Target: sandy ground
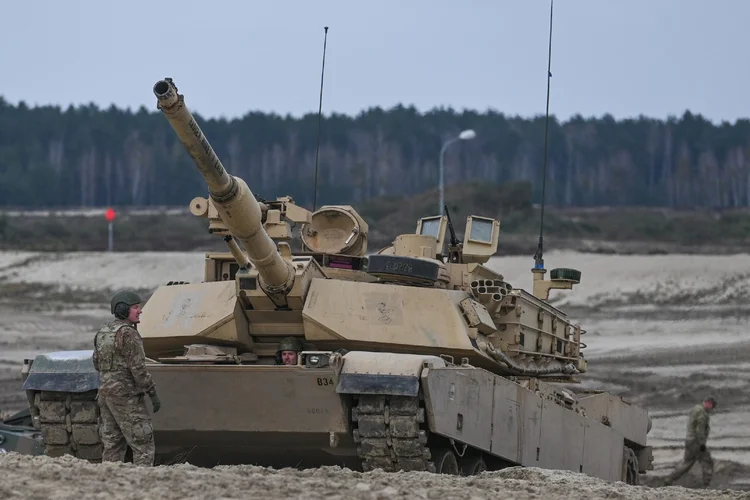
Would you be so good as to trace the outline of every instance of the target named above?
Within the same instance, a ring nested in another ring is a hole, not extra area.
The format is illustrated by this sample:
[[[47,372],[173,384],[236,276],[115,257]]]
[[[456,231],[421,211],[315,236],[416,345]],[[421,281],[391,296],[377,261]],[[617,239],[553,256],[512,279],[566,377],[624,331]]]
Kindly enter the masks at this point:
[[[14,454],[0,455],[0,469],[4,472],[0,484],[0,498],[41,498],[54,500],[71,498],[132,499],[195,499],[238,498],[246,499],[291,498],[331,500],[412,498],[427,499],[461,498],[469,500],[498,499],[592,500],[596,499],[647,500],[734,499],[749,498],[750,494],[730,491],[705,491],[674,487],[656,489],[628,486],[621,482],[610,484],[584,475],[531,468],[512,468],[491,472],[468,478],[424,473],[361,473],[334,467],[326,467],[300,471],[288,469],[276,470],[252,466],[219,466],[212,469],[201,469],[185,464],[167,467],[141,468],[126,464],[104,464],[94,465],[68,457],[55,460],[44,457],[29,458]]]
[[[745,389],[750,381],[750,346],[747,333],[750,316],[750,255],[722,256],[628,256],[549,252],[545,256],[546,268],[571,267],[583,271],[582,282],[570,291],[552,291],[552,300],[587,330],[585,354],[590,364],[582,386],[609,389],[649,408],[654,422],[649,438],[654,449],[655,467],[643,481],[651,483],[670,471],[681,456],[688,410],[709,392],[719,399],[719,409],[712,419],[712,430],[709,446],[717,463],[713,488],[750,489],[750,393]],[[203,257],[202,253],[98,253],[46,254],[34,252],[0,252],[0,411],[23,409],[26,399],[20,391],[20,369],[23,359],[45,351],[88,348],[97,328],[108,319],[108,301],[111,290],[129,285],[148,291],[170,280],[201,281]],[[474,479],[437,478],[425,476],[400,477],[391,484],[381,477],[327,469],[317,472],[275,472],[257,468],[219,469],[214,475],[185,466],[173,468],[172,487],[162,490],[156,479],[172,473],[162,468],[137,475],[151,495],[168,498],[185,497],[186,485],[199,476],[225,489],[192,491],[193,498],[235,497],[246,483],[249,497],[254,497],[252,484],[261,484],[274,478],[292,485],[292,475],[309,489],[289,485],[291,497],[322,498],[322,484],[333,480],[341,489],[325,497],[350,496],[373,498],[400,496],[412,483],[419,484],[421,499],[453,494],[453,488],[467,487],[464,498],[497,498],[499,494],[517,498],[567,498],[565,490],[579,498],[692,498],[683,490],[641,488],[634,494],[625,486],[604,486],[592,480],[579,487],[579,475],[534,471],[505,471]],[[38,467],[45,478],[63,477],[72,461],[40,464],[0,455],[0,468],[11,471],[9,487],[0,479],[0,498],[6,497],[2,488],[19,488],[25,475]],[[495,258],[489,263],[516,287],[530,288],[532,257]],[[106,491],[92,468],[86,467],[80,487],[93,497]],[[698,466],[679,484],[697,486],[699,473]],[[37,497],[65,498],[65,487],[55,496],[41,485]],[[106,473],[125,479],[126,468],[111,468]],[[589,493],[590,488],[612,488],[600,494]],[[545,475],[549,484],[539,485],[533,480]]]

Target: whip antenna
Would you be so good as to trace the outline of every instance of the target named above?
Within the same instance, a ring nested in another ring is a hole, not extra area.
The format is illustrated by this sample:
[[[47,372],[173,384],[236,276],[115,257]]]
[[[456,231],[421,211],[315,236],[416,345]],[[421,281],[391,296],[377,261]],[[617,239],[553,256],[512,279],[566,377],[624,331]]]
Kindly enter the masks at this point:
[[[534,256],[535,262],[534,268],[539,269],[544,269],[543,250],[543,226],[545,203],[547,168],[548,144],[549,109],[550,95],[550,83],[552,75],[551,70],[552,34],[553,0],[551,0],[550,5],[549,40],[547,86],[547,93],[546,112],[545,127],[544,146],[542,192],[541,208],[540,229],[537,251]]]
[[[323,54],[320,91],[318,121],[316,152],[315,162],[314,181],[313,210],[313,213],[317,208],[318,178],[318,162],[320,142],[321,119],[322,111],[323,84],[324,78],[325,60],[328,26],[325,25]]]

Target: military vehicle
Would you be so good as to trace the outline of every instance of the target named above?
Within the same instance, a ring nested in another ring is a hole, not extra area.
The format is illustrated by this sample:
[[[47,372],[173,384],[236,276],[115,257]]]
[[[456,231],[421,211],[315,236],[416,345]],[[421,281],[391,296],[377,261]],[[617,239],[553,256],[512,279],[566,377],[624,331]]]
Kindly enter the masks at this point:
[[[581,280],[580,271],[565,269],[532,268],[532,292],[514,286],[485,264],[497,251],[501,221],[482,216],[468,216],[461,241],[448,213],[419,219],[413,234],[399,234],[389,247],[367,254],[368,225],[352,206],[324,205],[312,213],[285,196],[272,201],[258,200],[243,179],[229,175],[193,117],[171,78],[155,83],[156,102],[207,183],[209,196],[192,200],[191,212],[207,219],[208,231],[226,240],[227,252],[206,253],[203,281],[194,284],[176,279],[156,288],[144,306],[139,330],[163,407],[152,417],[159,463],[186,461],[198,465],[249,463],[279,467],[341,465],[361,470],[418,471],[466,475],[513,465],[572,470],[613,481],[638,482],[638,476],[654,466],[647,436],[652,423],[646,410],[607,392],[571,390],[587,370],[582,329],[549,301],[550,289],[570,289]],[[89,351],[48,353],[27,361],[25,385],[35,426],[43,433],[47,455],[69,453],[95,461],[101,458],[95,401],[98,380]],[[295,365],[278,364],[279,344],[290,336],[302,345]]]
[[[42,438],[41,432],[33,427],[30,411],[26,409],[9,416],[0,421],[0,453],[16,452],[29,455],[42,455],[44,452],[44,444]]]

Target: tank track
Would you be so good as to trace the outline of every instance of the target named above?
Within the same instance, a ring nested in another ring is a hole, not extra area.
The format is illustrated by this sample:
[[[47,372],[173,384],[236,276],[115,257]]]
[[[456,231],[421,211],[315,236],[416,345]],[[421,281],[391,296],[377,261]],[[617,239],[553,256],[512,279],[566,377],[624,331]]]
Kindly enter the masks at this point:
[[[353,438],[357,446],[357,453],[362,462],[363,471],[369,471],[379,468],[387,472],[406,471],[424,471],[435,472],[435,465],[431,460],[431,453],[427,445],[428,433],[425,422],[425,411],[417,397],[366,395],[360,395],[352,409],[352,419],[355,424]]]
[[[46,456],[59,457],[67,454],[94,462],[101,462],[102,452],[102,445],[99,433],[99,410],[96,399],[97,390],[81,393],[71,393],[40,391],[33,394],[30,410],[35,428],[41,430]]]

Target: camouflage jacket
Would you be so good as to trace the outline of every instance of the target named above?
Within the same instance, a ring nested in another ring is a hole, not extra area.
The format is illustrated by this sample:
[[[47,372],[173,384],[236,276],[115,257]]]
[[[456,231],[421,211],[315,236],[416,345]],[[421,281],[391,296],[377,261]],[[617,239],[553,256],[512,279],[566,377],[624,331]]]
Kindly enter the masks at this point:
[[[686,440],[691,443],[699,445],[705,445],[710,431],[710,417],[709,413],[702,404],[698,404],[691,410],[688,424]]]
[[[145,393],[150,394],[156,390],[151,377],[145,366],[145,355],[141,336],[135,328],[128,321],[117,319],[103,326],[95,336],[93,360],[94,366],[99,373],[100,382],[99,391],[100,395],[126,398]]]

